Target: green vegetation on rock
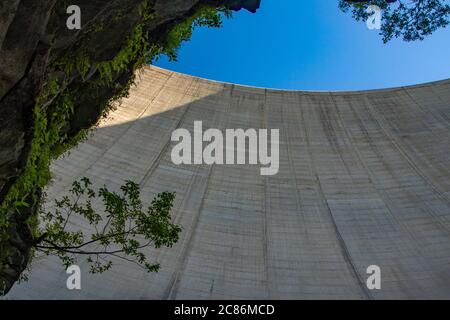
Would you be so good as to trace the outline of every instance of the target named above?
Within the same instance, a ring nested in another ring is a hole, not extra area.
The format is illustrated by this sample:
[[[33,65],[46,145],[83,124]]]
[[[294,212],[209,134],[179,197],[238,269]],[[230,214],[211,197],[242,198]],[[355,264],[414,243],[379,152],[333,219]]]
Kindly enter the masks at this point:
[[[171,59],[176,59],[178,46],[191,38],[193,29],[199,26],[220,27],[222,15],[230,16],[229,9],[200,5],[187,15],[180,17],[156,33],[149,33],[150,26],[157,23],[159,18],[154,9],[154,1],[144,0],[137,9],[139,18],[121,47],[111,59],[98,59],[99,53],[91,50],[91,43],[109,29],[107,23],[118,23],[126,17],[118,13],[116,21],[102,22],[88,27],[86,31],[75,44],[61,52],[52,55],[46,74],[46,80],[36,100],[33,113],[33,124],[28,154],[20,175],[11,186],[0,205],[0,291],[7,292],[11,286],[11,279],[15,280],[32,258],[35,240],[39,235],[38,231],[39,219],[38,215],[41,199],[41,191],[51,178],[49,167],[51,161],[86,138],[98,119],[112,110],[115,102],[126,96],[134,80],[135,71],[161,55],[166,55]],[[17,246],[10,241],[20,242],[21,252],[17,253]],[[12,240],[12,234],[16,234],[16,239]],[[27,257],[23,260],[24,252]]]

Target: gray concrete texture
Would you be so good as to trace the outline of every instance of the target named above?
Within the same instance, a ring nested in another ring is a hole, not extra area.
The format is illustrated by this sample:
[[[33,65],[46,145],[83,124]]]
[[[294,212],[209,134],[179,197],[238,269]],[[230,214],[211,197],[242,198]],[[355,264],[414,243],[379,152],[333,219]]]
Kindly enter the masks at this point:
[[[130,94],[88,139],[52,165],[54,180],[47,190],[49,205],[67,193],[73,180],[88,176],[98,188],[105,184],[114,191],[128,179],[141,183],[143,200],[147,205],[158,192],[175,191],[177,195],[173,212],[174,221],[184,226],[180,241],[172,249],[147,249],[148,256],[161,263],[161,272],[152,275],[130,263],[118,261],[111,271],[101,275],[89,275],[87,266],[80,262],[83,273],[81,291],[69,291],[66,287],[67,274],[56,257],[36,258],[31,270],[29,281],[15,286],[7,298],[18,299],[290,299],[387,299],[450,298],[450,80],[409,87],[359,92],[311,92],[262,89],[210,81],[148,66],[139,73],[137,84]],[[177,127],[192,130],[195,120],[202,120],[204,128],[257,128],[280,129],[280,170],[276,176],[260,176],[260,165],[174,165],[171,160],[171,134]],[[366,267],[377,264],[381,269],[381,290],[368,290]],[[71,227],[89,231],[89,226],[74,220]]]

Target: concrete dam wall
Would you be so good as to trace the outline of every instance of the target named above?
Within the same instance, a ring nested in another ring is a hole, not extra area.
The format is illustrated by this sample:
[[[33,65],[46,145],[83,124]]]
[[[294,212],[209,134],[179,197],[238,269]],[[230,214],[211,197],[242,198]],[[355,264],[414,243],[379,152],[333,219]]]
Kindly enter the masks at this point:
[[[140,183],[143,200],[147,205],[158,192],[171,191],[177,193],[173,214],[174,221],[183,227],[179,242],[171,249],[147,249],[148,256],[161,263],[161,270],[151,275],[133,264],[118,260],[112,270],[100,275],[91,275],[81,261],[82,289],[71,291],[66,288],[67,274],[56,257],[35,258],[28,281],[15,286],[6,298],[17,299],[288,299],[349,299],[450,298],[450,80],[409,87],[359,92],[311,92],[262,89],[209,81],[153,67],[143,69],[129,95],[99,126],[87,140],[53,163],[52,168],[54,179],[47,191],[48,206],[68,192],[73,181],[85,176],[91,179],[96,187],[107,186],[116,191],[127,179]],[[279,129],[279,169],[277,175],[261,176],[259,165],[246,164],[232,165],[175,165],[170,157],[174,144],[170,135],[179,127],[193,132],[194,121],[202,121],[203,128]],[[368,277],[367,268],[372,265],[380,266],[381,274],[381,289],[370,290],[366,284]],[[71,227],[89,231],[89,227],[74,219]]]

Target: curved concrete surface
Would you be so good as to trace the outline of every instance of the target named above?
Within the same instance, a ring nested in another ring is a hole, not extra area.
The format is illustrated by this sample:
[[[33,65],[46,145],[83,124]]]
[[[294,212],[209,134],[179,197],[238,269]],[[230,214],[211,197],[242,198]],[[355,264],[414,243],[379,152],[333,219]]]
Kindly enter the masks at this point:
[[[145,200],[150,201],[157,192],[177,191],[174,219],[185,228],[175,248],[158,250],[149,249],[148,254],[163,266],[158,274],[148,274],[132,264],[120,262],[110,271],[102,275],[88,275],[83,264],[82,291],[66,290],[67,275],[56,258],[39,259],[34,262],[29,282],[16,285],[7,298],[46,298],[226,299],[280,299],[337,298],[341,299],[450,298],[450,80],[410,87],[360,92],[300,92],[259,89],[209,81],[148,66],[126,100],[100,126],[89,139],[53,164],[54,181],[47,191],[49,200],[62,197],[73,181],[84,176],[90,177],[98,186],[105,184],[114,189],[128,179],[140,182]],[[280,170],[276,176],[261,176],[256,165],[174,165],[171,160],[171,132],[177,128],[193,129],[194,120],[202,120],[204,128],[280,128]],[[381,290],[368,290],[366,268],[377,264],[381,269]],[[73,220],[73,227],[87,228]]]

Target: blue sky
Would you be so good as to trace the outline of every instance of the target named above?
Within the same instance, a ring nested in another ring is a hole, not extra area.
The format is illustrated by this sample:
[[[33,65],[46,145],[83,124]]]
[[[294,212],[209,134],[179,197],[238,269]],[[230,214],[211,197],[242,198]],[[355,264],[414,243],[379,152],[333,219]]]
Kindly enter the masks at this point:
[[[421,83],[450,77],[450,28],[442,29],[422,41],[408,43],[396,39],[384,45],[377,30],[370,31],[363,22],[356,22],[349,13],[345,14],[338,9],[336,0],[318,0],[310,1],[288,0],[262,0],[262,7],[255,15],[242,10],[229,20],[225,20],[223,28],[219,29],[200,28],[196,30],[191,40],[181,45],[178,62],[170,62],[163,56],[155,65],[176,71],[210,79],[254,86],[285,89],[324,90],[349,90],[381,88]]]

